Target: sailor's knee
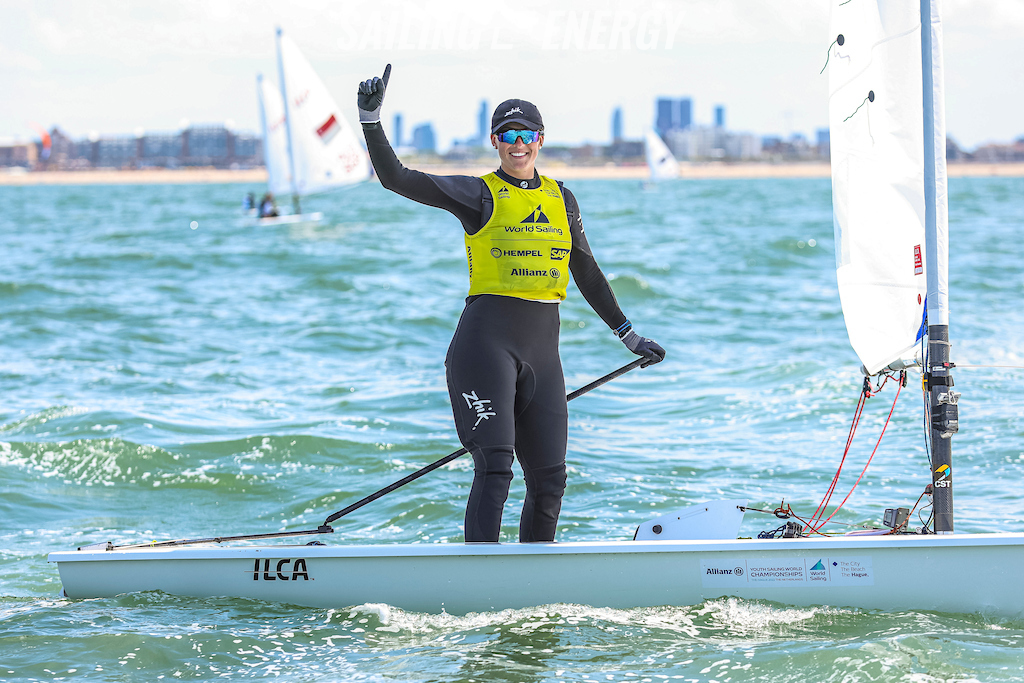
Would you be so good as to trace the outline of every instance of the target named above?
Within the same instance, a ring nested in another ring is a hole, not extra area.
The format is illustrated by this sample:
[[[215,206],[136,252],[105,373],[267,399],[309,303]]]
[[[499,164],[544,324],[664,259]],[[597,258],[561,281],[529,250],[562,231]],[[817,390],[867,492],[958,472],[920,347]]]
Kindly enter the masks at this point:
[[[565,490],[567,479],[566,467],[564,463],[559,465],[533,470],[527,482],[528,487],[534,496],[551,496],[561,498]]]
[[[511,481],[513,477],[512,468],[514,457],[512,446],[494,446],[473,449],[472,453],[475,471],[475,477],[501,481]]]

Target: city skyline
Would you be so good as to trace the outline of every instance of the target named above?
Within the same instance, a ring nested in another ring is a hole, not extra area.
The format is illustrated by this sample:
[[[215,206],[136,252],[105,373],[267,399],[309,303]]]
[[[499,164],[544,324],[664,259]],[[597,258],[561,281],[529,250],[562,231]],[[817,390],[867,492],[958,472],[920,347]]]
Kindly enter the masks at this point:
[[[394,68],[384,112],[386,125],[401,111],[409,129],[430,121],[442,151],[476,133],[480,99],[495,103],[514,95],[533,100],[544,112],[549,144],[605,143],[610,139],[609,112],[621,107],[624,138],[635,139],[655,123],[656,98],[691,98],[695,125],[712,125],[715,106],[726,105],[729,128],[764,135],[801,133],[810,140],[827,122],[827,74],[819,75],[827,51],[828,5],[812,0],[663,3],[654,0],[629,4],[572,0],[556,7],[526,1],[511,22],[498,5],[446,0],[428,14],[398,1],[382,2],[371,8],[350,4],[306,3],[288,8],[262,3],[182,3],[171,6],[125,6],[121,3],[0,4],[5,20],[0,28],[0,58],[9,86],[0,108],[0,136],[38,137],[34,126],[60,126],[72,137],[121,134],[140,128],[150,131],[179,129],[181,120],[210,123],[233,119],[237,130],[258,130],[254,78],[261,71],[274,81],[273,27],[280,24],[303,49],[355,126],[354,85],[392,63]],[[947,133],[963,147],[1014,139],[1024,133],[1013,112],[1023,103],[1024,4],[1001,0],[962,0],[945,3]],[[437,19],[444,15],[460,17],[449,31]]]

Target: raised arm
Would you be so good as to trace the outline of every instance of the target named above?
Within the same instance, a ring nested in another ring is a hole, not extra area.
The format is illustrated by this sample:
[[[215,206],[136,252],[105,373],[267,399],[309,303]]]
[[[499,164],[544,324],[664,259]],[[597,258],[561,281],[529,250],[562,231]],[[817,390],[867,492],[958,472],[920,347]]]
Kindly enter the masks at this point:
[[[357,99],[360,120],[372,164],[383,187],[419,203],[449,211],[458,218],[467,232],[472,234],[479,230],[482,224],[482,202],[484,193],[490,193],[481,179],[470,176],[439,176],[425,173],[404,167],[395,153],[385,135],[380,122],[380,112],[391,70],[390,63],[385,69],[383,77],[375,77],[359,84]]]

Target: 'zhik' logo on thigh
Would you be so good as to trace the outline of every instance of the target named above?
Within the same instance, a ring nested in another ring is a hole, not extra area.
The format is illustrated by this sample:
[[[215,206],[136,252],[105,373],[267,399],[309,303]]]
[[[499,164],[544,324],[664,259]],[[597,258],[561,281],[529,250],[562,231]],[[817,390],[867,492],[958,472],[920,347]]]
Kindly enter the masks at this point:
[[[467,402],[468,407],[476,410],[477,416],[477,420],[473,428],[474,431],[482,420],[486,420],[493,416],[497,416],[495,412],[491,412],[488,404],[492,403],[490,399],[479,399],[475,390],[469,394],[463,393],[462,396]]]

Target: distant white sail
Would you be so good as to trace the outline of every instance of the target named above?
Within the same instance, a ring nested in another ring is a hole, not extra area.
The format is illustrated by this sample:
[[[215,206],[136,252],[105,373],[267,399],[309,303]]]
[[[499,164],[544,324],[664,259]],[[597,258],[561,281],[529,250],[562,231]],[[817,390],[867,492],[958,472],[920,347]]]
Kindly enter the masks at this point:
[[[885,0],[833,0],[829,62],[829,113],[835,235],[839,291],[851,344],[871,375],[897,359],[911,355],[921,329],[927,285],[925,231],[926,214],[923,92],[920,3]],[[944,130],[934,130],[934,139],[941,139],[944,154]],[[941,193],[945,202],[945,170],[943,158]],[[941,72],[936,76],[941,97]]]
[[[648,129],[645,133],[645,153],[651,176],[651,180],[663,180],[677,177],[679,170],[678,163],[668,148],[655,131]]]
[[[280,93],[274,85],[261,75],[257,77],[259,107],[264,159],[268,177],[268,190],[277,196],[292,192],[292,181],[289,167],[285,123],[284,104]]]
[[[370,177],[370,165],[368,157],[326,87],[293,42],[278,30],[278,47],[284,94],[288,98],[286,114],[290,132],[291,151],[293,156],[294,190],[298,195],[308,195],[363,181]]]

